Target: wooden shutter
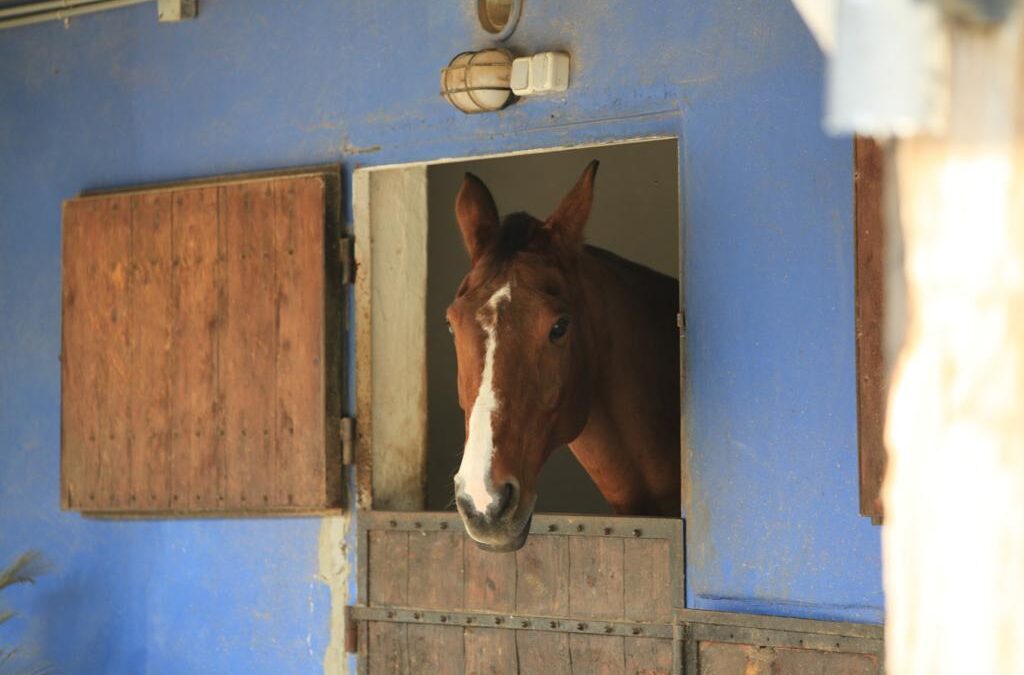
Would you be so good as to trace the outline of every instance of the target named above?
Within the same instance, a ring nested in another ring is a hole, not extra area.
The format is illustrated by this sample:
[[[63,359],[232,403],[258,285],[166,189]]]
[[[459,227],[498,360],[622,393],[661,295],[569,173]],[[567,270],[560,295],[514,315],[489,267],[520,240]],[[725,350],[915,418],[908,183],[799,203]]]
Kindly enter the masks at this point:
[[[63,222],[62,446],[62,507],[93,513],[173,514],[319,511],[343,504],[339,434],[343,358],[341,320],[344,311],[339,258],[339,175],[336,170],[211,181],[87,196],[65,202]]]
[[[886,466],[886,453],[883,439],[887,392],[883,345],[884,285],[884,229],[882,195],[883,151],[872,139],[856,138],[854,147],[855,169],[855,299],[858,439],[860,490],[860,513],[880,523],[883,515],[881,488]]]

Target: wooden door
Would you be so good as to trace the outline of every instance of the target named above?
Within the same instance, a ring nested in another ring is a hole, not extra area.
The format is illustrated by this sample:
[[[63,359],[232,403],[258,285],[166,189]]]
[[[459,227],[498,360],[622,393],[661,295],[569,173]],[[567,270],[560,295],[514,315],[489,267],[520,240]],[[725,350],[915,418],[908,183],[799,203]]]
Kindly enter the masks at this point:
[[[526,547],[515,553],[482,552],[467,536],[456,513],[360,512],[359,606],[350,608],[350,618],[357,630],[361,673],[664,673],[679,672],[680,652],[672,614],[683,605],[682,520],[674,519],[535,515]]]
[[[318,511],[343,504],[339,426],[341,412],[343,295],[339,267],[339,173],[335,170],[210,181],[86,196],[65,202],[63,224],[62,430],[61,506],[95,514],[172,514]]]

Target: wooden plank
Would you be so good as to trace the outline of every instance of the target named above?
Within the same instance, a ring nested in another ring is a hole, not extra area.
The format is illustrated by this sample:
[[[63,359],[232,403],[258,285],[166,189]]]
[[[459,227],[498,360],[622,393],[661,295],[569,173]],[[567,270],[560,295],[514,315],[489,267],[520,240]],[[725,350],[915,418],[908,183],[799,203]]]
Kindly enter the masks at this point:
[[[569,634],[569,641],[572,669],[573,675],[619,675],[625,672],[624,639],[618,636],[601,636],[574,634]]]
[[[463,675],[465,671],[463,631],[462,627],[446,626],[408,625],[407,630],[409,673],[422,673],[426,675]]]
[[[404,675],[411,672],[409,669],[407,632],[404,624],[371,621],[367,623],[368,643],[368,674],[373,675]]]
[[[226,437],[224,447],[227,476],[226,506],[242,509],[261,508],[268,505],[273,489],[273,472],[266,467],[272,466],[276,426],[275,422],[276,340],[274,239],[273,235],[274,203],[270,182],[224,186],[220,192],[224,236],[226,244],[227,308],[224,338],[221,342],[222,388],[224,395]]]
[[[626,637],[624,641],[624,647],[625,673],[641,675],[668,675],[672,672],[673,658],[673,641],[662,639]]]
[[[454,609],[463,607],[463,547],[465,536],[460,533],[414,532],[408,534],[408,570],[408,601],[410,606],[431,609]]]
[[[516,612],[516,555],[512,553],[502,553],[486,551],[466,540],[464,548],[465,574],[464,605],[465,609],[501,612]]]
[[[569,634],[565,633],[546,632],[525,630],[520,630],[515,633],[519,668],[521,673],[544,673],[548,675],[569,675],[572,671],[569,649]]]
[[[179,191],[172,193],[174,230],[172,258],[176,305],[172,346],[171,399],[172,458],[171,499],[174,508],[205,510],[217,507],[218,487],[223,479],[219,460],[220,442],[219,430],[223,423],[217,392],[217,358],[221,324],[218,301],[220,276],[218,269],[218,194],[215,187]]]
[[[67,202],[65,215],[62,371],[62,412],[64,501],[68,507],[119,509],[122,505],[121,495],[127,495],[127,480],[128,436],[130,348],[129,344],[130,310],[128,299],[131,246],[131,210],[129,197],[118,197],[100,200]]]
[[[665,540],[637,540],[624,540],[624,588],[625,618],[636,621],[667,623],[671,623],[673,614],[670,545],[679,545]]]
[[[275,207],[274,248],[276,252],[276,291],[275,297],[277,321],[276,358],[276,443],[273,449],[274,462],[267,468],[275,473],[273,500],[276,504],[311,506],[323,505],[327,499],[326,488],[325,422],[324,321],[324,183],[321,176],[273,181]]]
[[[370,531],[368,536],[369,544],[368,559],[364,562],[368,567],[368,596],[370,606],[406,606],[408,598],[409,564],[409,534],[405,532]]]
[[[531,535],[522,549],[516,553],[517,575],[516,602],[516,611],[520,613],[556,616],[566,616],[569,611],[569,586],[566,582],[569,572],[569,548],[567,536]]]
[[[870,654],[838,653],[814,650],[780,648],[775,650],[771,673],[794,673],[802,675],[878,675],[880,671],[879,657]]]
[[[886,453],[883,437],[887,392],[883,337],[884,305],[884,228],[882,192],[884,156],[882,148],[871,138],[856,138],[854,150],[855,172],[855,304],[860,508],[861,514],[880,520],[883,515],[881,488],[886,466]]]
[[[497,675],[516,675],[520,672],[517,659],[515,631],[506,629],[467,627],[464,632],[465,671],[474,675],[480,674]]]
[[[620,618],[624,616],[624,587],[623,583],[624,561],[624,548],[622,539],[608,537],[596,538],[572,537],[569,543],[569,607],[573,617]]]
[[[168,508],[171,504],[171,454],[170,401],[172,324],[173,317],[171,260],[173,217],[171,193],[135,195],[131,197],[132,221],[132,261],[129,298],[131,317],[130,345],[131,355],[129,438],[130,457],[127,465],[121,467],[129,475],[128,508],[148,511]]]
[[[701,641],[698,646],[699,675],[734,675],[738,673],[745,675],[770,675],[773,656],[769,650],[759,650],[755,647],[749,645]]]

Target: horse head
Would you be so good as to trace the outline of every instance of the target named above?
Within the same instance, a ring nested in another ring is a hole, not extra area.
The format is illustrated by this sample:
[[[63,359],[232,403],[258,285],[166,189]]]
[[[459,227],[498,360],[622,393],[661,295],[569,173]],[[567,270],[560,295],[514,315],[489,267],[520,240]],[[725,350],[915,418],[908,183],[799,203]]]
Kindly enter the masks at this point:
[[[534,507],[538,472],[553,451],[577,438],[588,421],[591,393],[587,315],[578,269],[583,247],[583,231],[591,209],[597,161],[591,163],[551,216],[542,221],[526,213],[510,214],[501,221],[492,195],[480,179],[467,173],[456,200],[455,213],[472,264],[446,313],[457,356],[459,401],[465,415],[466,438],[462,463],[454,479],[457,507],[470,536],[485,549],[507,551],[519,549],[526,540]]]

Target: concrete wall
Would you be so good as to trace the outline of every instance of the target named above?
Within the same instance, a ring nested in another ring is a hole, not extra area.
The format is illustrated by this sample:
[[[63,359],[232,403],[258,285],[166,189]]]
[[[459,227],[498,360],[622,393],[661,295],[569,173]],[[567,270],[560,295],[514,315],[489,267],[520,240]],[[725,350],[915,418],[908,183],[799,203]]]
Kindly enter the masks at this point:
[[[60,202],[81,189],[329,161],[361,165],[437,159],[663,134],[681,137],[685,302],[689,319],[687,417],[692,453],[688,515],[688,596],[691,606],[853,620],[882,619],[878,530],[857,515],[850,142],[826,139],[820,131],[822,58],[789,3],[600,1],[529,2],[521,26],[508,44],[520,53],[559,47],[574,55],[573,86],[565,95],[522,102],[497,115],[462,116],[437,96],[438,70],[458,51],[488,45],[469,1],[202,0],[200,19],[180,25],[158,25],[151,5],[0,34],[0,560],[30,546],[42,549],[58,566],[55,575],[6,598],[26,616],[0,639],[23,642],[71,673],[315,672],[325,659],[332,617],[331,594],[320,573],[344,568],[340,525],[312,520],[96,522],[58,511]]]
[[[427,321],[428,415],[428,507],[433,510],[454,509],[451,478],[459,467],[464,439],[464,415],[458,404],[456,365],[452,341],[444,323],[444,313],[468,268],[468,260],[454,216],[453,204],[467,170],[481,177],[491,190],[502,216],[522,210],[543,219],[552,212],[576,181],[586,164],[593,159],[601,160],[592,213],[585,232],[589,242],[674,277],[678,277],[679,247],[679,217],[678,144],[674,139],[566,151],[440,164],[430,167],[427,172],[429,217]],[[542,471],[538,485],[537,512],[610,513],[610,508],[567,448],[555,451]]]

